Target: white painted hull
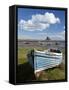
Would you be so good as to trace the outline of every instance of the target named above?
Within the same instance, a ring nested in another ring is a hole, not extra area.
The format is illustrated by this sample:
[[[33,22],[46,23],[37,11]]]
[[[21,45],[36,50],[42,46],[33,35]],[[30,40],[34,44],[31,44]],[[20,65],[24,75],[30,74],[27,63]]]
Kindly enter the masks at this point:
[[[46,69],[55,67],[59,65],[60,63],[61,65],[62,59],[62,53],[54,53],[46,51],[40,51],[34,50],[34,60],[33,58],[34,62],[33,60],[34,64],[31,64],[34,69],[34,71],[35,73]]]

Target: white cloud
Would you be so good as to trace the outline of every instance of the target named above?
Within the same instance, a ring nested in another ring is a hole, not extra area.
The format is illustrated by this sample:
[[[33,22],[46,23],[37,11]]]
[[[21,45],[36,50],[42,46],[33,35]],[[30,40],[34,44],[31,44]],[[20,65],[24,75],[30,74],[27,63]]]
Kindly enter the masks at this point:
[[[54,17],[56,16],[52,13],[47,13],[49,12],[45,13],[45,17],[47,18],[44,18],[48,20],[46,21],[51,24],[60,23],[60,19],[58,17]]]
[[[52,13],[46,12],[46,13],[42,15],[43,14],[40,14],[32,15],[31,19],[27,20],[28,21],[22,20],[20,20],[18,24],[18,28],[24,30],[30,31],[41,30],[39,31],[45,30],[52,24],[60,23],[60,19],[57,17]]]
[[[59,34],[64,38],[65,38],[65,31],[63,31]]]
[[[65,31],[62,31],[62,32],[55,34],[57,33],[55,33],[49,36],[53,39],[56,40],[65,40]]]
[[[43,36],[48,34],[44,32],[40,32],[36,34],[40,35],[44,35]]]
[[[65,29],[65,26],[62,28]]]
[[[32,39],[32,37],[28,35],[20,35],[19,34],[18,39]]]
[[[60,23],[60,19],[58,17],[54,17],[56,16],[52,13],[49,13],[47,12],[43,15],[40,14],[32,15],[32,21],[38,23],[38,22],[51,24]]]

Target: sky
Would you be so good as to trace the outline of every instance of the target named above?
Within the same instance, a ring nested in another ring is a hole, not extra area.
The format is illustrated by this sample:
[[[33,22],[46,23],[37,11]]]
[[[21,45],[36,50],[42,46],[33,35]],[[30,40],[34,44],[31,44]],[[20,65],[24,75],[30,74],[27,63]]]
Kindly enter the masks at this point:
[[[47,36],[48,37],[49,37],[53,40],[65,40],[65,11],[59,10],[44,9],[36,9],[22,8],[18,8],[18,39],[30,39],[45,40]]]

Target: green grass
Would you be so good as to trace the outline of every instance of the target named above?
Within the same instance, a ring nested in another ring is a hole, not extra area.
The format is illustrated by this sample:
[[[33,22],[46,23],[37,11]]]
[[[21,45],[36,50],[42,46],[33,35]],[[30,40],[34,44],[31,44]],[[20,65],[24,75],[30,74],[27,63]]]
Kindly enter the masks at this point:
[[[47,70],[42,71],[39,76],[38,78],[37,76],[37,80],[64,80],[65,78],[65,69],[64,64],[62,64],[57,67],[51,68]]]
[[[48,79],[50,80],[54,80],[52,79],[57,80],[64,79],[65,77],[65,75],[64,70],[63,72],[60,68],[56,68],[52,70],[49,70],[47,71],[48,75]]]
[[[33,48],[25,47],[27,48],[18,48],[18,64],[23,64],[27,62],[27,53],[31,50],[35,48],[31,47]],[[36,47],[37,50],[43,50],[47,48]]]
[[[23,48],[18,48],[18,64],[25,64],[23,63],[27,62],[27,52],[31,49]]]
[[[58,80],[65,79],[65,69],[64,64],[62,64],[57,67],[50,69],[42,71],[42,72],[38,78],[37,76],[37,80]],[[19,64],[24,64],[28,62],[27,59],[27,53],[32,49],[34,48],[25,47],[27,48],[18,48],[18,64],[21,65]],[[41,50],[47,49],[45,48],[36,47],[36,49]],[[64,56],[64,50],[62,50],[63,54]],[[27,67],[24,68],[29,69],[28,65]],[[29,73],[28,74],[29,76]],[[23,75],[22,74],[22,76],[23,76]]]

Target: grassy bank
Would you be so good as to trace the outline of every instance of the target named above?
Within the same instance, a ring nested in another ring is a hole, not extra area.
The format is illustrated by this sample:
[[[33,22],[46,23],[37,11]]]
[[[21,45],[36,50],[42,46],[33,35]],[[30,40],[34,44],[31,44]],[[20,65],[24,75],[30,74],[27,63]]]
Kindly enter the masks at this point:
[[[23,76],[25,76],[25,79],[27,77],[28,80],[29,77],[32,77],[32,73],[31,76],[30,76],[30,72],[32,72],[30,68],[27,60],[27,54],[30,50],[34,48],[29,48],[29,47],[26,47],[26,48],[18,48],[18,64],[22,66],[19,66],[20,69],[19,69],[19,71],[18,71],[18,79],[20,77],[20,79],[22,79],[23,80],[24,78]],[[50,69],[42,71],[42,73],[39,76],[38,78],[36,78],[37,80],[60,80],[60,79],[65,79],[65,65],[64,64],[62,64],[60,66]],[[46,48],[40,48],[40,47],[36,47],[36,49],[38,49],[38,50],[45,50]],[[64,56],[64,50],[62,50]],[[24,70],[26,70],[25,72],[23,73]],[[27,71],[27,70],[29,70]],[[26,63],[27,63],[27,64]],[[26,73],[27,72],[27,73]],[[22,78],[23,78],[23,79]]]
[[[27,53],[31,50],[35,48],[31,47],[33,48],[25,47],[27,48],[18,48],[18,64],[23,64],[27,62]],[[45,50],[47,48],[36,47],[37,50]]]

